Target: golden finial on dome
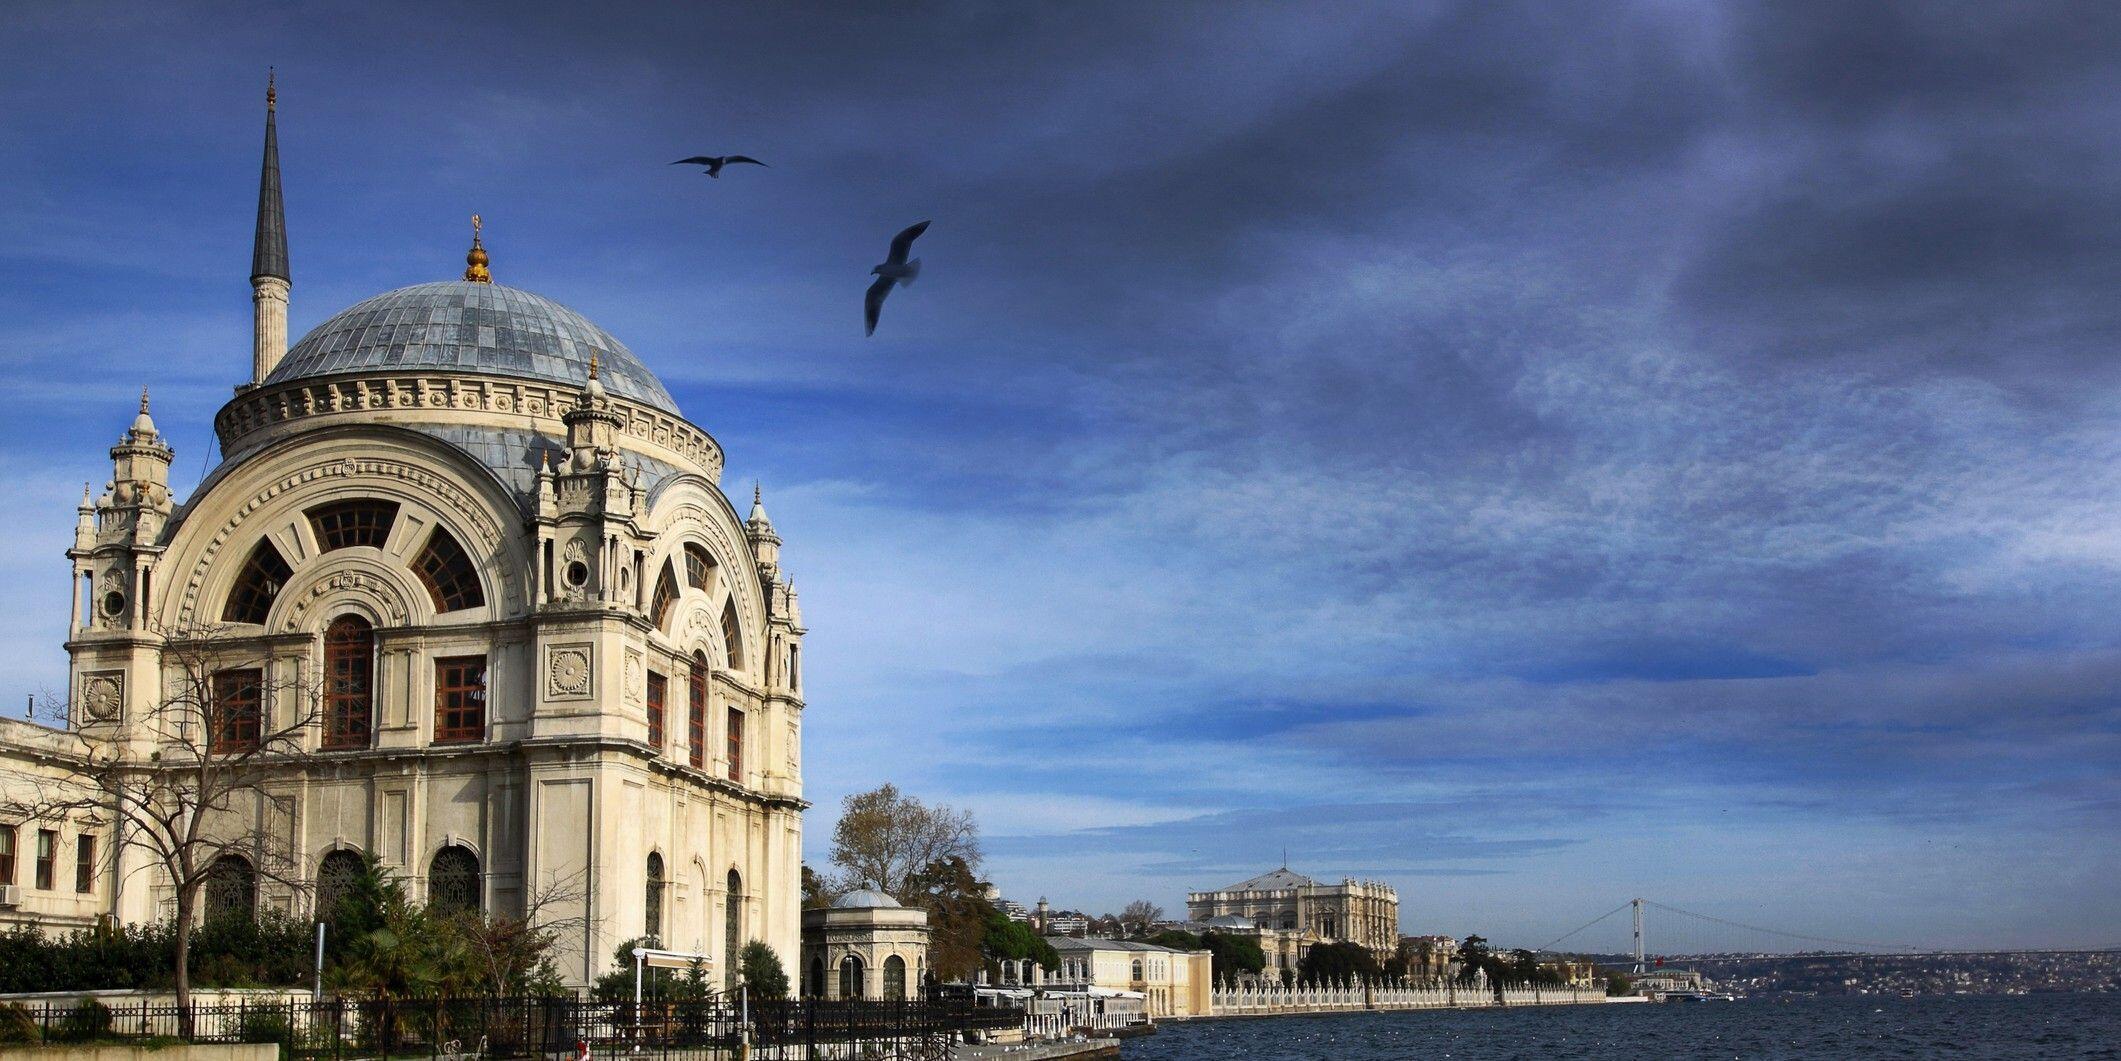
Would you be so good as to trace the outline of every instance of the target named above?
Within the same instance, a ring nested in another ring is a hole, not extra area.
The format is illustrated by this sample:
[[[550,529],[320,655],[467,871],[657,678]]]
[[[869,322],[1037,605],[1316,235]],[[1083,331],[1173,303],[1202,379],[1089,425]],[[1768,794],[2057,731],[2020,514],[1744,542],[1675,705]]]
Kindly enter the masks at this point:
[[[491,277],[488,267],[488,256],[482,245],[481,236],[482,221],[478,214],[472,214],[473,244],[466,257],[467,267],[463,279],[470,282],[491,283]]]
[[[269,67],[268,74],[268,82],[267,103],[269,112],[275,110],[276,100],[275,73],[274,68]]]
[[[592,351],[589,361],[588,368],[588,379],[593,380],[598,379],[599,359],[597,353]]]

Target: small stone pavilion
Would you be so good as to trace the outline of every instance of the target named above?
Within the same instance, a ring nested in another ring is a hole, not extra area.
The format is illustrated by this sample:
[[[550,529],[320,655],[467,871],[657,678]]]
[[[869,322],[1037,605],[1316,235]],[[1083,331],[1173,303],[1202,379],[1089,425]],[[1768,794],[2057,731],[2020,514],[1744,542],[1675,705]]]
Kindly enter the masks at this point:
[[[802,915],[803,995],[813,998],[838,999],[858,998],[896,1000],[916,998],[926,975],[930,932],[926,910],[907,908],[883,892],[865,889],[851,892],[834,901],[829,907],[805,910]]]

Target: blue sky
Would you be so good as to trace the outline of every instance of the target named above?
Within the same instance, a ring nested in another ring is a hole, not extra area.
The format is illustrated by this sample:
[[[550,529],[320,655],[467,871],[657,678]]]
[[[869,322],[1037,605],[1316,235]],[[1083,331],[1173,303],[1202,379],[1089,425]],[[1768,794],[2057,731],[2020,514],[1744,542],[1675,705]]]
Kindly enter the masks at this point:
[[[2095,6],[1485,4],[892,5],[708,8],[16,5],[0,22],[0,374],[16,414],[0,420],[0,483],[15,512],[0,630],[0,696],[63,686],[64,556],[82,480],[100,481],[142,383],[177,447],[180,488],[211,467],[210,416],[248,370],[248,266],[265,66],[278,66],[296,334],[368,294],[459,272],[469,213],[484,214],[496,279],[567,302],[627,341],[728,451],[730,485],[763,479],[809,619],[808,848],[821,858],[839,796],[888,780],[979,814],[994,879],[1011,895],[1097,909],[1231,882],[1276,864],[1395,883],[1406,928],[1537,945],[1632,896],[1819,935],[1964,947],[2121,943],[2121,626],[2121,299],[2121,24]],[[863,340],[859,295],[891,232],[926,217],[925,272]],[[729,151],[771,162],[709,181],[668,160]]]

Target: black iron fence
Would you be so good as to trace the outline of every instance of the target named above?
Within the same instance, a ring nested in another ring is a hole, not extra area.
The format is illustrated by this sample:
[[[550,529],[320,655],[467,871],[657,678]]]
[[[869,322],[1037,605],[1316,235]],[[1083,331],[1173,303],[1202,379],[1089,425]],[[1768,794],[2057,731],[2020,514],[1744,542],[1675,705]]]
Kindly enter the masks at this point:
[[[979,1033],[1023,1027],[1022,1008],[972,1006],[968,1000],[745,1002],[727,994],[694,1001],[605,1002],[573,997],[251,1001],[180,1008],[173,1005],[81,1003],[0,1004],[0,1042],[172,1041],[279,1044],[284,1058],[322,1059],[393,1058],[569,1058],[587,1050],[593,1057],[732,1059],[740,1056],[775,1061],[846,1059],[923,1061],[948,1058],[951,1046]]]

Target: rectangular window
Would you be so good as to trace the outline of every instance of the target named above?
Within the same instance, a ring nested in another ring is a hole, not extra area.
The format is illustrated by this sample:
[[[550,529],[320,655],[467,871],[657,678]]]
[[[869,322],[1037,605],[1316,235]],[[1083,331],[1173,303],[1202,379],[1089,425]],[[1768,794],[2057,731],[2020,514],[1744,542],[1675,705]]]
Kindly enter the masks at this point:
[[[252,668],[219,671],[212,674],[210,716],[207,722],[209,753],[231,754],[255,750],[260,745],[262,726],[262,670]]]
[[[703,768],[707,742],[706,724],[707,712],[707,700],[704,661],[698,661],[695,666],[689,688],[688,737],[690,744],[689,759],[690,765],[696,768]]]
[[[434,739],[436,743],[477,742],[484,739],[486,716],[486,660],[484,656],[444,657],[436,660],[436,710]]]
[[[77,838],[77,853],[75,889],[78,893],[90,893],[93,889],[95,863],[96,837],[92,834],[82,833]]]
[[[743,778],[744,716],[741,710],[730,708],[727,717],[728,745],[728,776],[730,780],[742,782]]]
[[[39,830],[37,836],[37,844],[35,870],[35,888],[49,890],[54,887],[55,857],[57,834],[54,830]]]
[[[17,827],[12,825],[0,825],[0,885],[10,885],[14,883],[16,875]]]
[[[667,692],[667,679],[665,675],[650,672],[647,679],[646,702],[648,741],[657,752],[662,752],[664,735],[664,715]]]

